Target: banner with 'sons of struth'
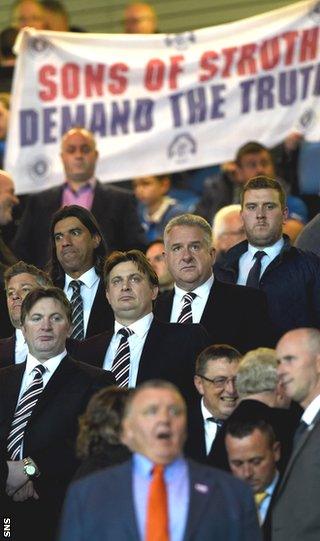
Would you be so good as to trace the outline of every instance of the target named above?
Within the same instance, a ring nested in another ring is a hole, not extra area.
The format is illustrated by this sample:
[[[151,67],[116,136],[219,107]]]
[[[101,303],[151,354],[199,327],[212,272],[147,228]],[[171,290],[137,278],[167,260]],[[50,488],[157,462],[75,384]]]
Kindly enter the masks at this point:
[[[249,140],[256,140],[268,146],[276,145],[293,129],[299,130],[309,140],[319,139],[320,81],[319,42],[320,2],[302,1],[283,8],[236,22],[175,35],[77,34],[24,29],[19,36],[17,47],[19,55],[14,77],[12,108],[5,167],[13,175],[18,193],[35,192],[63,182],[64,176],[59,154],[62,134],[75,124],[83,126],[95,133],[99,154],[97,176],[104,182],[201,167],[233,159],[237,148]]]

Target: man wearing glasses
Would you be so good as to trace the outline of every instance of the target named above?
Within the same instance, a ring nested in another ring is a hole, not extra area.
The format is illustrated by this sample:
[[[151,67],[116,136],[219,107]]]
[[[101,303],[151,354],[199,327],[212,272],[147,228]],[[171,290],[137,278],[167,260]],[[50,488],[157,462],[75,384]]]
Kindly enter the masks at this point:
[[[189,409],[189,421],[188,432],[189,436],[185,448],[186,454],[196,460],[216,465],[220,462],[220,451],[221,445],[219,445],[221,430],[225,421],[235,409],[238,403],[238,395],[235,385],[236,375],[241,355],[237,350],[230,346],[224,344],[210,346],[201,352],[196,361],[196,373],[194,377],[194,383],[200,396],[196,404]]]

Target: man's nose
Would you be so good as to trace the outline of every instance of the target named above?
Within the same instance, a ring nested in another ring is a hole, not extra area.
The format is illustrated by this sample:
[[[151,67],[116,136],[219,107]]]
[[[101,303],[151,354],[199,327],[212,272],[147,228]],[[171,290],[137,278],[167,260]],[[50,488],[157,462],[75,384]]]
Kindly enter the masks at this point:
[[[242,471],[243,479],[247,479],[247,480],[251,478],[252,476],[252,468],[251,464],[247,463],[244,463],[242,466]]]

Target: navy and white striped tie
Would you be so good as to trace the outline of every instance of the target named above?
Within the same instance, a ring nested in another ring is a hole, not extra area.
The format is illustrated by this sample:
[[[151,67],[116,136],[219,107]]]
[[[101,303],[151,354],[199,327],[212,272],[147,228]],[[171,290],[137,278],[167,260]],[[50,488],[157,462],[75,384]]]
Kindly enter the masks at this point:
[[[111,369],[115,376],[116,381],[119,387],[127,387],[129,382],[130,360],[130,349],[128,339],[134,332],[130,329],[126,327],[123,327],[116,333],[122,335],[113,362]]]
[[[183,305],[181,311],[181,312],[178,318],[177,323],[186,323],[188,324],[193,323],[192,312],[192,303],[196,296],[198,296],[194,293],[190,292],[183,296]]]
[[[7,450],[12,460],[19,460],[20,451],[26,426],[32,413],[34,407],[39,397],[43,390],[43,375],[46,369],[41,363],[35,367],[33,371],[36,372],[34,379],[22,395],[17,405],[7,442]]]
[[[79,340],[84,340],[84,332],[83,309],[83,300],[81,294],[81,289],[82,281],[78,280],[72,280],[69,285],[73,288],[73,293],[70,301],[72,309],[72,321],[73,329],[71,334],[71,338]]]

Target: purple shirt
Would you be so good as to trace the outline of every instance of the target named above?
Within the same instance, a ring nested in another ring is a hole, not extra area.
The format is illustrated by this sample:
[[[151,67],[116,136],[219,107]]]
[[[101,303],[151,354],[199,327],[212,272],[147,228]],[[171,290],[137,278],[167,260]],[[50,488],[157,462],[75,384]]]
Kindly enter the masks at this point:
[[[62,206],[68,205],[78,205],[87,209],[87,210],[91,210],[92,206],[96,181],[95,179],[90,179],[76,191],[73,190],[70,185],[66,182],[63,187],[62,198]]]

